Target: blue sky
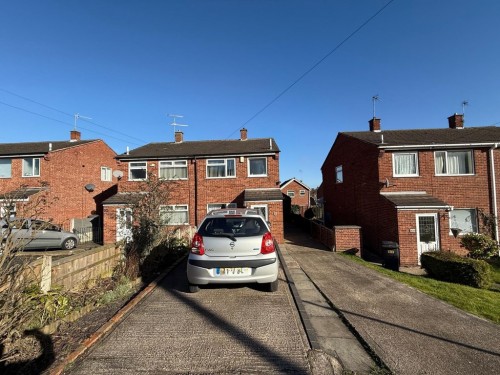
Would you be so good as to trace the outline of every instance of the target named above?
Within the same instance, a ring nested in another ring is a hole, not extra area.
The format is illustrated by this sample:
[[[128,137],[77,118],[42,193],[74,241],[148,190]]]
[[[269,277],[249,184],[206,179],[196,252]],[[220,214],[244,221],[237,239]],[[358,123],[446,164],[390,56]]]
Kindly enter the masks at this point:
[[[387,4],[390,0],[171,0],[157,1],[105,0],[3,1],[0,10],[0,143],[57,140],[68,139],[75,113],[92,118],[91,123],[81,118],[77,124],[83,139],[102,138],[118,153],[152,142],[171,142],[175,137],[167,113],[182,114],[184,140],[236,139],[243,124],[251,138],[274,137],[282,151],[280,161],[281,181],[295,176],[313,188],[321,183],[321,166],[339,131],[368,131],[368,120],[373,116],[372,97],[378,93],[380,100],[376,106],[376,115],[381,118],[382,129],[433,128],[447,127],[447,116],[462,112],[462,102],[466,99],[465,126],[500,125],[500,2],[496,0],[395,0],[259,115],[254,116]]]

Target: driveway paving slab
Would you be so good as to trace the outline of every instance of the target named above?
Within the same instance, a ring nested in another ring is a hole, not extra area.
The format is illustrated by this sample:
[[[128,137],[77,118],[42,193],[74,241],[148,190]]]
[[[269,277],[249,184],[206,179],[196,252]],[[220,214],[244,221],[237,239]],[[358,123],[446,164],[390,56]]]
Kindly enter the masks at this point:
[[[94,347],[67,372],[73,374],[213,374],[309,374],[310,370],[307,360],[308,344],[282,271],[280,271],[280,283],[278,293],[268,293],[257,286],[224,286],[202,287],[200,293],[188,294],[184,263],[182,263],[164,279],[156,289],[135,307],[113,331]]]
[[[349,322],[363,339],[395,374],[500,374],[500,326],[494,323],[467,313],[407,286],[351,261],[334,252],[329,251],[298,230],[286,231],[286,250],[293,259],[313,282]]]

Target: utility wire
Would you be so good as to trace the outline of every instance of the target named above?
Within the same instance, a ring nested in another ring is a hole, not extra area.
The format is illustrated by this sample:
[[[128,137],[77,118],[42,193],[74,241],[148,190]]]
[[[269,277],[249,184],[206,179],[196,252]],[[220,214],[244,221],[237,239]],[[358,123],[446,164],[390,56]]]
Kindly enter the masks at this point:
[[[31,102],[39,105],[52,110],[58,112],[62,114],[67,115],[72,117],[73,115],[57,109],[41,103],[26,97],[20,95],[5,89],[1,88],[0,87],[0,91],[2,91],[14,96],[18,97]],[[6,103],[1,103],[4,104]]]
[[[331,50],[323,57],[314,64],[294,81],[287,87],[283,90],[275,97],[264,106],[245,122],[242,124],[242,128],[249,123],[263,112],[273,104],[279,99],[293,87],[310,73],[349,40],[369,23],[390,5],[390,4],[396,0],[390,0],[374,14],[370,17],[363,23],[345,38]],[[240,129],[236,129],[229,137],[230,137]]]

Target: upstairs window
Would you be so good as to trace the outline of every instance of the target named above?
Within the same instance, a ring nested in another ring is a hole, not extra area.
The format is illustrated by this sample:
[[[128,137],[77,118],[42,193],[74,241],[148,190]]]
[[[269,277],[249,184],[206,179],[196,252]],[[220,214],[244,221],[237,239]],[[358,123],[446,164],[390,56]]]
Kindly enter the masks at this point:
[[[0,178],[11,178],[12,168],[12,163],[11,159],[0,159]]]
[[[435,159],[435,169],[436,175],[466,175],[474,173],[473,168],[473,156],[471,150],[467,150],[465,151],[437,151],[434,153]]]
[[[252,177],[267,176],[267,158],[263,157],[258,157],[260,158],[249,158],[248,160],[248,164],[249,176]]]
[[[188,205],[170,205],[168,206],[164,206],[160,207],[160,219],[162,225],[180,225],[189,224],[188,213]]]
[[[40,175],[40,158],[25,158],[23,159],[22,168],[22,176],[25,177],[39,177]]]
[[[129,180],[132,181],[145,180],[147,176],[147,162],[130,162],[129,165]]]
[[[294,190],[288,190],[287,193],[288,196],[292,198],[295,197],[295,194]]]
[[[159,161],[159,170],[160,178],[169,180],[174,179],[187,179],[187,175],[188,171],[187,162],[186,160],[181,160],[177,161]]]
[[[412,152],[408,153],[393,153],[393,177],[405,177],[418,176],[419,172],[418,171],[418,156],[416,152]]]
[[[112,181],[112,169],[108,167],[101,167],[101,181]]]
[[[207,178],[223,178],[234,177],[236,176],[235,167],[235,159],[207,159]]]
[[[343,166],[341,165],[335,168],[336,179],[336,183],[343,183]]]
[[[299,193],[300,196],[305,196],[306,193],[305,190],[300,190]]]

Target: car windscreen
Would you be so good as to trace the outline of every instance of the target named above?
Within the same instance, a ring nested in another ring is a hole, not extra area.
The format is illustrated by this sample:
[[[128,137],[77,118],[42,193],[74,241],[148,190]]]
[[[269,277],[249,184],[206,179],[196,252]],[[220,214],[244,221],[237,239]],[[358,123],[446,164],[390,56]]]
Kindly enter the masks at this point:
[[[198,233],[202,236],[214,237],[231,235],[235,237],[247,237],[261,235],[265,234],[267,232],[267,228],[261,218],[255,217],[216,217],[212,218],[207,218],[202,224],[198,230]]]

